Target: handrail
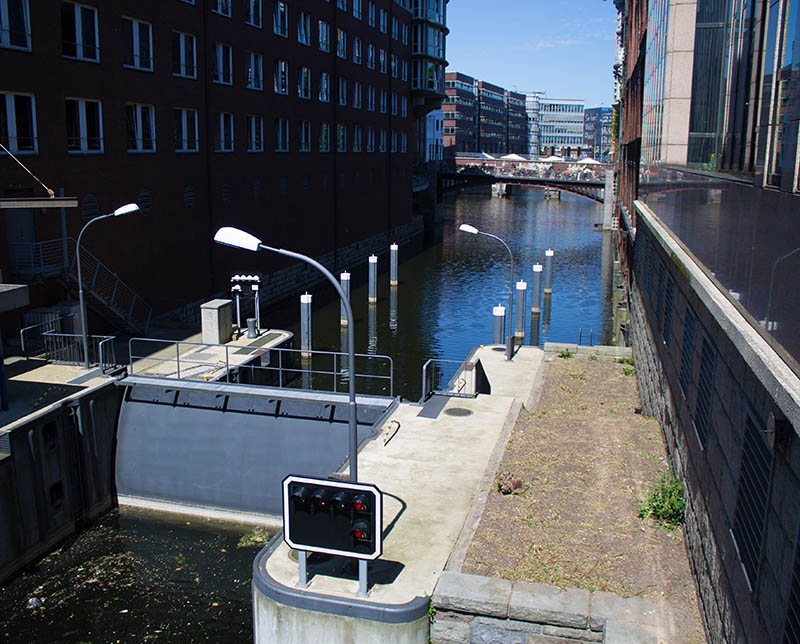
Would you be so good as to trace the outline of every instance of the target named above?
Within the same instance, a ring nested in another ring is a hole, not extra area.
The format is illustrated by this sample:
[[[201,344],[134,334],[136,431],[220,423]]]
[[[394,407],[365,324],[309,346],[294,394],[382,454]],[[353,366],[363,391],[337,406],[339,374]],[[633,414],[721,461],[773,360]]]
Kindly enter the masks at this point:
[[[153,309],[109,268],[90,252],[84,248],[82,252],[82,279],[84,286],[119,315],[142,329],[148,329]],[[73,237],[35,242],[9,242],[11,271],[24,279],[56,273],[66,273],[76,277],[76,242]]]
[[[424,401],[434,393],[448,396],[461,397],[475,397],[474,371],[471,363],[468,359],[463,361],[431,358],[424,363],[422,369],[422,389],[420,401]],[[470,380],[467,376],[468,372],[472,375],[471,391],[469,391]],[[450,369],[444,369],[444,365],[456,365]]]
[[[41,334],[45,345],[45,360],[58,364],[84,365],[83,340],[81,334],[57,333],[49,331]],[[90,364],[100,366],[104,373],[116,366],[114,344],[115,336],[93,335],[87,337],[89,345]]]
[[[46,332],[61,332],[61,321],[75,316],[71,313],[65,316],[61,315],[53,314],[51,318],[47,319],[42,322],[22,328],[20,331],[21,352],[23,357],[27,359],[44,351],[44,342],[41,335]],[[34,349],[37,332],[39,341],[38,350]],[[29,338],[26,347],[26,337]]]
[[[347,352],[316,350],[311,351],[284,347],[262,347],[147,338],[132,338],[128,341],[130,361],[128,373],[148,377],[173,378],[183,380],[193,379],[216,380],[224,378],[226,383],[245,370],[255,373],[270,373],[277,378],[277,387],[288,386],[287,374],[301,377],[304,385],[308,384],[313,389],[321,388],[319,375],[333,380],[331,391],[339,392],[339,378],[346,382],[350,375]],[[353,378],[379,382],[388,380],[389,396],[394,396],[394,371],[393,360],[389,355],[373,354],[354,354],[355,359],[366,360],[367,365],[386,362],[389,374],[354,371]],[[156,351],[139,354],[134,349],[134,343],[165,344],[162,356],[156,355]],[[330,357],[333,368],[325,369],[313,367],[314,357]],[[146,373],[166,364],[174,365],[169,372]],[[252,356],[262,356],[262,364],[256,365],[250,363]],[[156,363],[152,367],[135,366],[136,361]],[[277,356],[277,367],[273,363],[272,352]],[[294,366],[298,353],[300,366]],[[236,358],[237,354],[243,356],[239,362]],[[263,356],[268,356],[266,365]]]

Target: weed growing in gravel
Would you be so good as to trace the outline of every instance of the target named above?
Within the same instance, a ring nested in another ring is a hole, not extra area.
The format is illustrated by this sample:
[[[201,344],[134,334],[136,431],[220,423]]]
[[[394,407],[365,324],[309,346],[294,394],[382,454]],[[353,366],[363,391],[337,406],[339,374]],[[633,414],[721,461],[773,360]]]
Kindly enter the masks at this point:
[[[564,349],[560,351],[558,355],[560,358],[567,359],[572,358],[574,354],[571,352],[569,348],[564,348]]]
[[[623,375],[628,376],[633,375],[635,372],[635,368],[631,367],[623,367],[622,370]]]
[[[683,523],[685,510],[684,489],[683,483],[674,477],[670,470],[663,473],[657,485],[644,501],[640,503],[639,517],[643,519],[649,517],[668,529],[675,528]]]
[[[619,364],[625,364],[633,366],[634,364],[634,359],[629,357],[620,357],[615,360]]]

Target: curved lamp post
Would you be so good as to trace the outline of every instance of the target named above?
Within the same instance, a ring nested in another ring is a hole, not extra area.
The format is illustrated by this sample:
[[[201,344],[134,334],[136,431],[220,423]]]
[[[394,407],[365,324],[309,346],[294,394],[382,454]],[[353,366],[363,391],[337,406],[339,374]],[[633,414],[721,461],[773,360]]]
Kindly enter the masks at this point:
[[[85,369],[90,369],[87,325],[80,257],[81,240],[84,233],[90,225],[100,220],[112,217],[128,214],[139,211],[139,206],[135,203],[129,203],[118,208],[113,212],[93,218],[84,225],[79,234],[76,244],[76,255],[77,273],[79,292],[79,302],[84,364]]]
[[[766,330],[772,332],[775,326],[771,321],[772,300],[775,272],[777,267],[782,261],[800,252],[800,248],[795,248],[795,249],[777,258],[773,264],[771,269],[769,286],[767,307],[765,319],[765,326]]]
[[[354,345],[354,323],[351,305],[339,283],[325,267],[315,260],[299,253],[262,244],[261,240],[246,232],[232,227],[221,227],[214,236],[214,241],[221,244],[250,251],[267,250],[306,262],[321,272],[335,288],[342,302],[348,322],[347,327],[347,347],[350,369],[348,415],[349,439],[350,480],[357,483],[357,457],[358,445],[356,417],[355,378]]]
[[[459,230],[470,234],[487,236],[500,242],[507,249],[510,259],[510,287],[508,311],[508,333],[506,341],[506,360],[510,361],[513,357],[514,346],[513,323],[512,311],[514,287],[514,262],[513,255],[509,246],[504,240],[495,235],[481,231],[475,227],[468,224],[460,224]]]

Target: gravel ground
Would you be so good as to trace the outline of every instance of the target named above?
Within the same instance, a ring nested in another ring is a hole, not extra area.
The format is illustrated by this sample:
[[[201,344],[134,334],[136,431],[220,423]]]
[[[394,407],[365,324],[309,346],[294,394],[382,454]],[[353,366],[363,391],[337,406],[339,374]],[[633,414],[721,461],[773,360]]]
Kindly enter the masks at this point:
[[[705,642],[681,528],[668,530],[638,516],[639,505],[667,468],[664,446],[657,422],[640,415],[634,366],[611,359],[580,354],[567,358],[553,356],[544,367],[542,392],[535,410],[522,409],[508,442],[498,473],[461,572],[525,581],[611,592],[624,596],[642,596],[662,602],[677,642]]]

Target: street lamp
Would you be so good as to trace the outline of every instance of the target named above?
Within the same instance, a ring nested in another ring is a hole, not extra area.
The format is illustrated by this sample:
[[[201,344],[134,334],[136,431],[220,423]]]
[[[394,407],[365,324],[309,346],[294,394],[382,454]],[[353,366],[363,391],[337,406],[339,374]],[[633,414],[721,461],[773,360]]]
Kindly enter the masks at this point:
[[[357,455],[358,445],[356,415],[354,344],[354,322],[351,305],[339,283],[325,267],[315,260],[302,254],[287,250],[272,247],[262,244],[261,240],[246,232],[232,227],[222,227],[215,234],[214,241],[221,244],[250,251],[267,250],[306,262],[321,272],[335,288],[341,299],[347,319],[347,344],[348,358],[350,367],[348,417],[349,441],[350,480],[357,483]]]
[[[765,329],[769,331],[775,331],[776,327],[775,323],[771,321],[772,300],[775,272],[780,262],[800,252],[800,248],[795,248],[795,249],[777,258],[773,264],[770,274],[770,278],[765,323]]]
[[[506,242],[498,236],[484,232],[469,224],[462,224],[458,227],[460,231],[475,235],[480,234],[494,239],[502,243],[508,252],[510,259],[510,282],[509,286],[510,290],[509,294],[508,319],[508,333],[506,341],[506,360],[510,361],[513,357],[514,346],[513,321],[512,311],[514,283],[514,262],[513,255],[510,248]]]
[[[79,292],[79,302],[81,326],[82,339],[84,359],[84,365],[86,370],[90,369],[89,356],[86,311],[84,298],[80,256],[81,240],[84,233],[90,225],[100,220],[127,214],[139,211],[139,206],[135,203],[129,203],[118,208],[113,212],[93,218],[84,225],[79,234],[76,245],[76,255],[77,273]]]

